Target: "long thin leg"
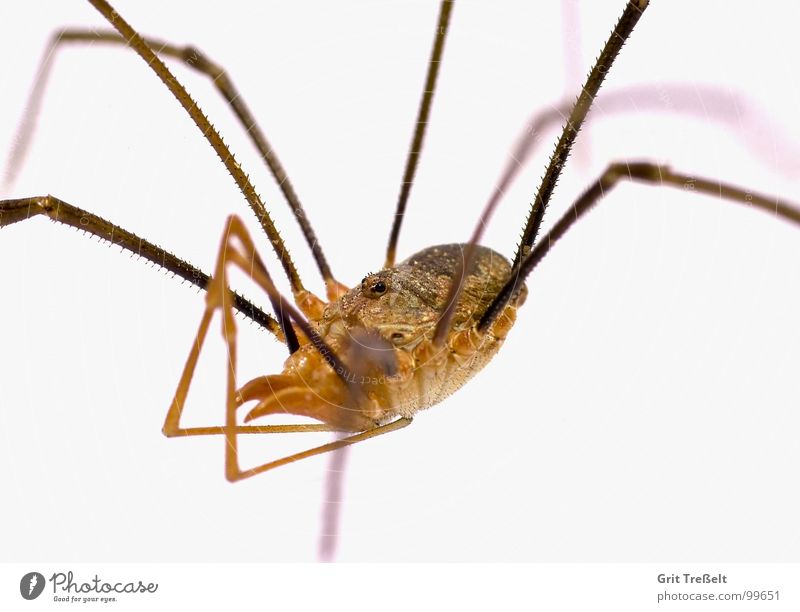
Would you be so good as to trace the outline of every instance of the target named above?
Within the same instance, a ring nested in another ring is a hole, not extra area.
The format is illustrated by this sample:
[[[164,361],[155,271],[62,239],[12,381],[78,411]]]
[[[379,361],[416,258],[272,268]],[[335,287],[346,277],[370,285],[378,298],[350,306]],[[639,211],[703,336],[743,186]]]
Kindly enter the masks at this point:
[[[629,0],[626,7],[593,67],[569,117],[549,163],[532,206],[522,238],[512,265],[517,266],[533,245],[541,225],[545,210],[573,144],[606,75],[648,4],[649,0]]]
[[[143,257],[202,289],[207,289],[211,278],[204,272],[162,248],[96,215],[67,203],[53,196],[47,196],[8,200],[0,200],[0,227],[23,221],[39,215],[44,215],[54,221],[89,233],[127,250],[133,254]],[[238,294],[234,293],[234,308],[276,336],[282,342],[286,341],[278,321]]]
[[[744,124],[755,125],[754,118],[760,123],[767,121],[745,96],[723,91],[712,87],[694,86],[690,87],[679,84],[667,84],[656,87],[652,85],[627,87],[598,94],[593,107],[596,113],[586,118],[587,124],[611,114],[648,111],[664,111],[690,115],[697,115],[705,119],[729,123],[737,135],[746,137],[749,132],[757,132],[749,138],[748,150],[769,153],[769,159],[774,156],[774,143],[758,139],[765,130],[743,130]],[[536,112],[528,120],[513,149],[490,198],[485,205],[474,231],[464,250],[464,255],[453,277],[456,279],[445,302],[446,307],[437,323],[434,340],[439,346],[444,341],[461,289],[459,283],[463,282],[465,269],[473,257],[474,245],[478,243],[495,209],[517,177],[521,169],[541,142],[543,133],[566,119],[573,105],[566,102],[552,108]],[[793,160],[798,154],[797,149],[784,146],[783,157]],[[793,168],[792,177],[798,173]]]
[[[745,94],[727,91],[708,86],[674,83],[653,85],[648,84],[618,88],[598,93],[593,106],[593,114],[586,118],[587,125],[615,114],[630,114],[644,112],[664,112],[697,117],[707,122],[712,121],[728,125],[735,135],[745,140],[747,149],[756,152],[753,156],[758,160],[763,153],[765,159],[761,161],[775,167],[775,142],[771,139],[759,140],[759,136],[771,130],[755,130],[756,126],[766,124],[770,120]],[[491,199],[487,204],[487,209],[493,200],[503,197],[515,180],[521,167],[526,163],[542,141],[544,133],[566,121],[572,108],[572,103],[563,102],[553,107],[535,112],[527,121],[497,182]],[[779,156],[784,155],[790,159],[800,154],[800,149],[781,146]],[[775,126],[772,131],[780,131],[779,126]],[[796,170],[790,174],[796,176]]]
[[[599,94],[594,105],[595,112],[602,111],[602,115],[587,116],[587,123],[609,114],[634,111],[663,110],[685,114],[696,114],[706,118],[730,123],[739,128],[736,132],[742,132],[742,112],[751,106],[745,98],[708,87],[685,87],[678,84],[674,85],[629,87]],[[464,250],[464,256],[452,278],[456,279],[445,302],[446,307],[437,323],[434,340],[439,346],[444,341],[461,289],[458,283],[463,282],[465,267],[473,257],[474,245],[478,243],[494,210],[518,176],[520,171],[542,139],[542,133],[567,118],[572,104],[563,103],[559,106],[537,112],[531,116],[513,149],[490,198],[486,204],[472,235]],[[749,149],[764,149],[767,145],[756,138]],[[797,151],[786,151],[786,157],[791,158]],[[753,110],[752,115],[758,117],[759,113]],[[665,98],[670,103],[665,105]]]
[[[294,297],[299,304],[309,301],[309,293],[304,287],[289,253],[258,193],[224,141],[194,100],[142,37],[138,34],[106,0],[88,0],[118,32],[156,74],[184,109],[214,150],[231,175],[258,219],[268,238],[289,280]]]
[[[343,413],[334,417],[333,422],[315,427],[313,431],[347,431],[353,424],[362,431],[354,435],[243,471],[238,465],[238,433],[269,433],[312,430],[309,425],[267,426],[252,430],[236,424],[236,411],[239,406],[236,378],[237,348],[237,333],[227,281],[227,265],[234,265],[256,282],[270,297],[273,302],[282,301],[265,268],[243,223],[233,215],[228,221],[220,249],[216,267],[206,295],[206,308],[174,397],[166,416],[163,432],[169,437],[199,435],[224,434],[226,442],[226,477],[231,481],[237,481],[294,461],[331,451],[403,427],[409,423],[411,419],[400,419],[374,428],[365,417],[359,420],[356,415]],[[217,428],[211,427],[189,429],[180,427],[180,420],[198,359],[213,315],[218,308],[221,312],[223,336],[227,346],[228,358],[225,426]],[[289,304],[282,304],[286,314],[298,325],[309,340],[326,359],[331,367],[346,381],[351,377],[348,368]]]
[[[518,276],[511,277],[479,321],[478,330],[485,330],[503,309],[510,298],[528,275],[548,253],[556,242],[602,198],[622,180],[633,180],[657,186],[667,186],[685,189],[690,188],[696,192],[714,195],[725,201],[740,203],[763,211],[800,226],[800,207],[775,197],[762,195],[724,183],[672,171],[668,166],[643,162],[619,162],[610,164],[606,170],[575,202],[570,209],[538,243],[522,262]]]
[[[532,245],[542,221],[545,209],[580,128],[612,63],[646,7],[648,0],[630,0],[590,74],[585,85],[574,106],[550,161],[529,215],[518,250],[513,263],[512,277],[514,277],[521,258]],[[464,283],[464,272],[472,267],[477,245],[487,224],[498,204],[505,190],[511,182],[536,141],[535,135],[531,134],[518,143],[517,153],[507,167],[497,188],[482,212],[479,221],[464,250],[462,259],[456,271],[445,302],[445,307],[435,329],[433,341],[435,346],[441,346],[446,339]]]
[[[333,299],[344,288],[336,282],[304,209],[286,172],[269,142],[256,121],[252,113],[224,69],[209,59],[197,48],[190,46],[180,46],[145,36],[144,41],[161,56],[177,59],[189,67],[207,76],[218,91],[226,101],[248,135],[278,184],[300,226],[328,289],[329,298]],[[12,183],[23,161],[29,145],[55,53],[64,43],[100,43],[127,46],[127,41],[116,32],[79,29],[64,29],[53,35],[37,72],[37,77],[28,100],[22,121],[9,158],[3,183],[6,188]]]
[[[440,6],[440,12],[433,46],[428,66],[428,70],[422,98],[419,107],[415,131],[409,150],[406,164],[388,244],[384,267],[388,268],[394,265],[396,257],[396,251],[399,234],[423,144],[439,70],[454,0],[443,0]]]

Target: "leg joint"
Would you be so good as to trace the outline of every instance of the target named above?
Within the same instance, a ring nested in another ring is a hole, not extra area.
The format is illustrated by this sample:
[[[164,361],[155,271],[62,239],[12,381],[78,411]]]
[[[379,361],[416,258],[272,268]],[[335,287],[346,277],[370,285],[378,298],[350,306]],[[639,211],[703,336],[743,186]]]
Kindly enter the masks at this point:
[[[601,178],[602,183],[606,186],[621,179],[639,180],[649,182],[660,182],[670,173],[668,167],[648,162],[641,162],[632,161],[628,162],[615,162],[611,164]]]

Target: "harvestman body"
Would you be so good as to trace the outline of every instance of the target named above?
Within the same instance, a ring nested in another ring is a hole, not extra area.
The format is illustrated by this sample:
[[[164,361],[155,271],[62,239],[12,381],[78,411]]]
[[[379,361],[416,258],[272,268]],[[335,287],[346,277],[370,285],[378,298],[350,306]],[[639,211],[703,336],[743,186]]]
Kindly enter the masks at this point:
[[[261,223],[289,279],[297,309],[279,295],[241,220],[231,217],[225,230],[215,272],[210,276],[118,226],[50,196],[0,202],[0,225],[7,225],[40,214],[92,232],[160,264],[207,290],[207,307],[163,428],[166,435],[223,435],[226,439],[226,476],[235,481],[299,459],[329,451],[406,426],[416,411],[433,405],[466,383],[500,348],[526,295],[524,280],[555,242],[621,179],[680,186],[692,179],[694,189],[758,207],[798,224],[800,213],[789,204],[718,183],[677,173],[665,167],[647,163],[614,163],[576,202],[550,232],[537,241],[543,215],[571,147],[609,68],[647,5],[647,1],[629,2],[575,105],[536,196],[518,250],[512,262],[477,243],[498,201],[490,202],[468,244],[433,246],[395,265],[395,252],[400,226],[419,155],[453,3],[443,2],[415,136],[411,147],[384,269],[368,276],[355,288],[342,287],[334,278],[282,167],[259,130],[252,131],[253,140],[278,180],[299,221],[327,286],[327,303],[306,291],[283,243],[253,186],[198,107],[157,56],[177,57],[210,76],[245,125],[256,124],[223,71],[195,49],[183,49],[141,38],[104,0],[91,0],[120,34],[63,32],[58,41],[99,39],[118,44],[125,41],[144,58],[187,111],[223,161]],[[214,312],[221,310],[224,336],[229,348],[228,388],[225,424],[219,426],[183,428],[179,422],[194,369]],[[234,308],[258,322],[284,341],[291,353],[282,373],[259,377],[242,385],[236,379],[236,340]],[[330,430],[345,432],[350,437],[252,468],[240,468],[237,454],[237,435]],[[230,264],[241,269],[266,291],[276,313],[271,317],[228,289],[227,271]],[[243,421],[283,412],[318,420],[319,425],[242,425],[237,415],[245,403],[254,402]]]

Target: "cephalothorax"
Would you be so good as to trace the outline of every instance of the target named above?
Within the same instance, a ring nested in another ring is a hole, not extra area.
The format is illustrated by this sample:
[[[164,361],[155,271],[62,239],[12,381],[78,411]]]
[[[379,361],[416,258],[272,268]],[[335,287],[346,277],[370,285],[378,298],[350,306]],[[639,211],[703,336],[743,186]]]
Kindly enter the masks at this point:
[[[345,431],[360,431],[373,428],[397,417],[411,418],[417,411],[434,405],[461,387],[495,355],[515,320],[517,307],[524,301],[524,285],[515,299],[482,335],[474,332],[478,316],[486,310],[508,277],[512,267],[501,255],[485,247],[478,248],[473,269],[463,279],[463,295],[455,311],[450,332],[443,346],[435,347],[434,334],[467,245],[450,244],[427,248],[393,267],[368,276],[357,286],[326,307],[318,319],[310,319],[320,336],[350,367],[350,374],[343,378],[327,365],[321,353],[310,343],[305,343],[287,359],[283,373],[257,379],[245,386],[240,395],[241,401],[258,400],[259,404],[249,412],[247,419],[282,412],[315,418]]]

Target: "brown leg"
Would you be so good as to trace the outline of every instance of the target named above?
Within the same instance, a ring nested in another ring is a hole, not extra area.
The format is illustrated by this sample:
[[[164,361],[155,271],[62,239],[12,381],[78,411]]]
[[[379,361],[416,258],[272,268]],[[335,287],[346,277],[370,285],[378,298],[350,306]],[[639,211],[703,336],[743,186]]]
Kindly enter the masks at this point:
[[[543,218],[544,212],[579,131],[602,84],[608,71],[648,4],[648,0],[630,0],[591,71],[564,127],[531,208],[518,250],[513,262],[513,268],[518,267],[526,249],[534,242]],[[463,258],[457,270],[434,334],[434,343],[438,346],[442,345],[449,331],[451,321],[463,287],[464,271],[471,268],[477,245],[487,224],[499,202],[502,189],[500,187],[484,209],[477,225],[464,250]],[[511,164],[511,172],[506,174],[503,180],[510,180],[515,172],[515,165]],[[528,143],[522,142],[523,150],[536,142],[531,138]],[[487,327],[482,325],[481,331]]]
[[[606,170],[578,199],[567,212],[537,243],[525,256],[517,273],[512,276],[479,321],[478,330],[485,330],[497,317],[528,275],[549,252],[556,242],[601,199],[605,196],[622,180],[632,180],[658,186],[676,187],[716,196],[725,201],[738,203],[761,210],[778,218],[800,225],[800,207],[778,198],[759,194],[724,183],[673,171],[667,166],[645,162],[619,162],[610,164]]]
[[[201,51],[191,46],[179,46],[153,38],[143,39],[159,56],[174,58],[209,78],[214,86],[226,101],[255,146],[278,184],[299,224],[325,282],[330,300],[346,289],[335,280],[305,211],[282,165],[244,100],[224,69],[205,56]],[[127,41],[117,32],[67,28],[54,34],[39,67],[34,85],[29,96],[24,114],[7,165],[3,179],[3,187],[8,188],[13,182],[27,152],[55,54],[63,44],[107,44],[128,47]]]
[[[420,154],[423,146],[425,133],[431,108],[448,29],[454,0],[442,0],[440,7],[439,16],[434,38],[434,43],[428,65],[427,75],[419,108],[414,133],[408,154],[389,239],[384,267],[388,268],[394,266],[396,255],[396,248],[408,198],[412,187]]]
[[[516,254],[512,266],[517,267],[527,251],[534,243],[541,225],[545,210],[579,131],[606,76],[648,4],[650,0],[629,0],[623,13],[616,25],[594,65],[576,101],[560,137],[536,195]]]
[[[206,289],[210,280],[207,274],[162,248],[96,215],[67,203],[53,196],[44,196],[10,200],[0,200],[0,227],[23,221],[39,215],[47,216],[53,221],[82,230],[127,250],[156,264],[202,289]],[[281,342],[285,341],[279,324],[275,319],[241,296],[234,292],[234,308],[276,336]]]

